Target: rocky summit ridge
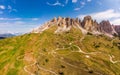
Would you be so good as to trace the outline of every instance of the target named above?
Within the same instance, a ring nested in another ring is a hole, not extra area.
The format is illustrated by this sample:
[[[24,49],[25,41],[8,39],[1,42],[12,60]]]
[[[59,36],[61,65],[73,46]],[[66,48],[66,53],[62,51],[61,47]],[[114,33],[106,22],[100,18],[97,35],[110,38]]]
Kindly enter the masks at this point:
[[[110,23],[108,20],[104,20],[99,23],[95,20],[93,20],[91,16],[85,16],[83,20],[82,20],[78,18],[68,18],[70,17],[64,18],[60,17],[56,18],[56,17],[51,20],[47,22],[41,26],[37,28],[33,29],[31,33],[41,33],[45,30],[48,29],[53,26],[57,26],[57,30],[53,33],[59,33],[69,31],[72,27],[77,28],[81,30],[83,34],[91,33],[92,34],[98,35],[102,34],[106,35],[110,37],[114,37],[114,35],[120,35],[120,26],[116,26],[111,24]]]

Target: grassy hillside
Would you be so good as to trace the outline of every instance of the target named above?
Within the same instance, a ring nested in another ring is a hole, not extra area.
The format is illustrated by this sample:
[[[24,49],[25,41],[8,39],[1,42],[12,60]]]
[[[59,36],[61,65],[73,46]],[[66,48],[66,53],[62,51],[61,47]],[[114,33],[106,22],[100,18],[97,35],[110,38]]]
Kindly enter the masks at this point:
[[[120,40],[117,38],[111,39],[103,35],[97,36],[91,34],[83,35],[79,29],[72,28],[69,32],[59,33],[61,34],[54,34],[54,32],[56,29],[56,27],[52,27],[50,28],[42,33],[43,34],[33,34],[33,33],[15,37],[11,38],[3,39],[5,40],[0,40],[0,75],[120,75]]]

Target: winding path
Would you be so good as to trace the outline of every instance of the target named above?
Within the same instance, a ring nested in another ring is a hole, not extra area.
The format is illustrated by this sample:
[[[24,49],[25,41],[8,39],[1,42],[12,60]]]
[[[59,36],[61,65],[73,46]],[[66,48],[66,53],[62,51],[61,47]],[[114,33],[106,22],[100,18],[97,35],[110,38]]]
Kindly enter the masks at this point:
[[[35,61],[34,63],[26,66],[24,66],[24,71],[31,75],[35,75],[35,74],[27,70],[28,67],[34,66],[37,62]]]
[[[42,67],[37,64],[37,67],[42,70],[48,72],[49,72],[55,75],[59,75],[53,71],[46,69]]]
[[[83,51],[79,46],[75,45],[72,45],[80,50],[76,51],[71,51],[69,54],[73,52],[77,52],[85,54],[89,55],[87,54],[97,54],[102,52],[92,52],[88,53]],[[55,53],[57,53],[55,51],[62,50],[69,49],[71,47],[66,48],[62,47],[64,48],[56,48],[56,50],[54,51],[53,49],[54,54]],[[73,43],[69,43],[70,47],[72,44]],[[83,38],[82,37],[82,39],[83,39]]]
[[[49,72],[55,75],[59,75],[53,71],[46,69],[38,65],[37,61],[34,61],[34,63],[26,66],[24,66],[24,71],[28,73],[30,75],[36,75],[34,73],[30,72],[27,68],[31,67],[35,65],[40,69],[44,71]],[[46,54],[40,53],[38,54],[44,55]]]
[[[73,46],[79,49],[77,50],[79,51],[72,51],[68,54],[75,52],[77,52],[87,55],[86,57],[89,58],[88,54],[89,55],[95,55],[99,53],[99,54],[103,52],[84,52],[79,46],[75,45],[74,46],[72,42],[68,44],[71,46],[67,48],[63,47],[64,48],[55,48],[57,49],[50,51],[52,52],[48,52],[49,55],[50,53],[53,57],[58,59],[59,61],[60,61],[72,67],[80,69],[78,66],[74,65],[64,61],[65,60],[62,60],[65,58],[62,57],[60,58],[64,58],[62,59],[59,59],[57,58],[57,55],[59,53],[55,52],[61,50],[69,49]],[[24,71],[31,75],[35,75],[35,74],[27,70],[27,68],[31,67],[32,66],[36,65],[37,67],[38,68],[44,71],[51,73],[55,75],[58,75],[56,72],[46,69],[40,66],[37,62],[36,60],[34,63],[26,66],[24,66]],[[120,59],[119,61],[114,61],[113,58],[116,58],[112,55],[113,56],[109,55],[108,55],[110,59],[109,59],[111,63],[115,64],[116,63],[120,63]],[[82,42],[85,37],[85,34],[80,40],[81,44]],[[22,56],[23,55],[19,56],[18,55],[17,60],[21,60],[20,59]],[[93,72],[99,75],[103,75],[98,72]],[[41,55],[46,56],[44,53],[38,53]],[[83,69],[83,70],[88,72],[90,70]],[[112,40],[112,42],[113,42],[113,41]]]
[[[112,55],[109,55],[110,59],[110,62],[114,64],[116,63],[120,63],[120,60],[116,61],[113,61],[113,58],[116,58]]]
[[[55,51],[53,50],[50,52],[48,53],[50,54],[57,59],[57,60],[66,64],[69,66],[73,67],[73,68],[82,69],[79,67],[77,66],[67,62],[66,63],[63,59],[65,58],[61,57],[59,58],[61,59],[57,58],[57,55]],[[37,63],[37,66],[38,68],[47,72],[49,72],[55,75],[59,75],[53,71],[46,69],[42,67],[40,67]],[[102,75],[102,74],[98,72],[93,72],[98,75]],[[38,53],[41,54],[39,55],[46,56],[46,55],[42,53]],[[90,70],[84,69],[81,70],[83,70],[87,72]],[[71,53],[72,53],[72,52],[71,51]]]
[[[72,45],[78,48],[80,50],[78,51],[71,51],[74,52],[79,52],[85,54],[93,54],[102,53],[100,52],[92,52],[88,53],[83,51],[79,46],[75,45]]]

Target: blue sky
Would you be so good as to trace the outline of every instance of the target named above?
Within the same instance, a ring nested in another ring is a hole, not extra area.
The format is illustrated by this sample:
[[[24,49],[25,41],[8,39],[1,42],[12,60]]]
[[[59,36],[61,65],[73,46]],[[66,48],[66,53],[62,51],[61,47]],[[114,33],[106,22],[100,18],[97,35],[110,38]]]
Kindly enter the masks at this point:
[[[116,25],[120,24],[120,0],[0,0],[0,33],[11,32],[22,32],[22,33],[31,31],[34,28],[39,26],[45,22],[46,22],[51,19],[55,17],[61,16],[64,17],[74,17],[72,18],[78,17],[82,19],[84,16],[89,15],[90,15],[99,22],[104,19],[106,20],[110,20],[111,23]]]

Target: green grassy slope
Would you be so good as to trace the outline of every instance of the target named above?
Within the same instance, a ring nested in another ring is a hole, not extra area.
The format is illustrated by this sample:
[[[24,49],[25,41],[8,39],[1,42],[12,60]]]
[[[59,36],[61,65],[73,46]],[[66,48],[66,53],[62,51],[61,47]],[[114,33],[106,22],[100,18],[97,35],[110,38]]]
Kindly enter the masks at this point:
[[[31,74],[38,75],[119,75],[120,73],[120,61],[119,63],[120,57],[120,52],[119,45],[120,41],[118,38],[112,39],[102,35],[100,36],[95,36],[90,34],[86,35],[82,35],[81,31],[78,29],[72,28],[69,32],[65,32],[60,34],[54,34],[54,32],[56,29],[56,27],[52,27],[50,28],[42,33],[43,34],[33,34],[33,33],[15,37],[11,38],[3,39],[5,40],[0,40],[0,75],[33,75]]]

